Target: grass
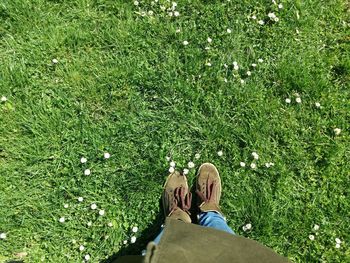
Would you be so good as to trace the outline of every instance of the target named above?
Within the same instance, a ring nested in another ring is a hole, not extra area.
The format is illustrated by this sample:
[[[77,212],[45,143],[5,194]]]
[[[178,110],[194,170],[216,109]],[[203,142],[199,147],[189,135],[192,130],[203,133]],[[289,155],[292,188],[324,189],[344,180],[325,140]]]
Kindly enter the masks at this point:
[[[138,7],[131,1],[67,0],[5,0],[0,3],[0,96],[6,96],[7,101],[0,103],[0,233],[7,233],[6,239],[0,239],[0,262],[24,258],[25,262],[80,262],[88,253],[94,263],[127,249],[137,254],[157,232],[161,223],[159,200],[169,165],[165,158],[170,155],[180,169],[193,159],[197,169],[201,162],[211,161],[219,168],[223,182],[222,207],[231,227],[239,234],[259,241],[295,262],[346,262],[350,260],[349,235],[350,107],[349,73],[350,67],[349,28],[349,8],[346,1],[283,1],[283,10],[266,0],[197,1],[179,0],[176,8],[181,14],[177,17],[169,17],[158,5],[172,6],[170,2],[160,0],[153,7],[150,1],[141,1]],[[136,245],[124,245],[123,240],[130,240],[132,226],[139,226]],[[254,150],[260,155],[256,170],[249,168]],[[107,212],[103,217],[89,208],[92,202]],[[269,21],[268,12],[275,12],[280,22]],[[252,223],[252,230],[244,233],[241,226]],[[153,16],[142,16],[142,10],[153,10]],[[336,236],[343,241],[340,248],[335,248]],[[84,168],[91,168],[91,176],[83,176]],[[111,159],[103,160],[103,152],[111,153]],[[240,68],[236,72],[231,64],[236,60]],[[79,162],[83,155],[89,160],[85,165]],[[274,162],[274,167],[266,168],[264,162]],[[188,176],[191,180],[196,176],[193,168]],[[67,219],[63,225],[57,220],[63,216]],[[239,166],[241,161],[248,163],[246,169]],[[341,134],[335,135],[334,128],[341,128]],[[195,153],[201,153],[200,160],[194,160]],[[315,224],[321,225],[319,231],[312,230]],[[82,243],[86,249],[82,253],[78,248]],[[81,204],[76,200],[79,196],[85,197]],[[256,22],[261,19],[267,22],[262,26]],[[314,242],[309,239],[310,233],[316,236]],[[299,104],[295,102],[297,95],[303,101]],[[289,104],[285,102],[286,97],[293,101]],[[314,106],[318,101],[322,108]],[[223,156],[216,155],[222,149]]]

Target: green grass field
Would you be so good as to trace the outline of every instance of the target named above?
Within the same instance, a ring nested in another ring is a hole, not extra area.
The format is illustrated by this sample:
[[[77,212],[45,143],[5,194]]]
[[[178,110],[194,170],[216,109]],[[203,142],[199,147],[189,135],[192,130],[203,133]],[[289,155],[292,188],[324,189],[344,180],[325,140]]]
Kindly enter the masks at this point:
[[[177,169],[182,170],[190,160],[196,164],[188,175],[191,182],[200,164],[209,160],[219,168],[223,183],[222,207],[230,225],[238,234],[259,241],[295,262],[350,262],[349,234],[350,202],[350,39],[349,6],[346,0],[284,0],[275,4],[269,0],[242,0],[220,1],[179,0],[176,7],[169,1],[139,0],[138,5],[125,0],[4,0],[0,4],[0,117],[0,262],[22,259],[26,262],[82,262],[88,253],[91,262],[99,262],[118,253],[139,253],[158,232],[162,222],[159,200],[169,167],[168,157],[175,161]],[[258,152],[259,160],[253,160],[252,152]],[[137,236],[136,244],[129,244],[132,236]],[[253,226],[245,232],[242,227],[249,223]],[[91,175],[84,175],[84,169],[91,169]],[[104,158],[105,151],[111,154],[109,159]],[[88,159],[83,165],[79,160],[83,157]],[[101,208],[106,212],[103,216],[98,215]],[[134,226],[138,227],[138,233],[131,232]],[[97,210],[90,209],[93,203],[97,205]],[[336,246],[336,238],[342,243]]]

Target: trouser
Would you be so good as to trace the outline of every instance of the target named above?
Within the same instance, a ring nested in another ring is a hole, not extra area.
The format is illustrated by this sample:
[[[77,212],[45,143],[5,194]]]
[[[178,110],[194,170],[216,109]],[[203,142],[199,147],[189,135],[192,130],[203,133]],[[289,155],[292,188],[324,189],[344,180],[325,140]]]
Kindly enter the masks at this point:
[[[204,212],[199,214],[199,225],[206,227],[210,227],[219,230],[227,232],[231,234],[235,235],[234,231],[228,226],[224,217],[220,214],[216,212]],[[158,245],[163,234],[164,229],[161,230],[161,231],[155,239],[154,242]]]

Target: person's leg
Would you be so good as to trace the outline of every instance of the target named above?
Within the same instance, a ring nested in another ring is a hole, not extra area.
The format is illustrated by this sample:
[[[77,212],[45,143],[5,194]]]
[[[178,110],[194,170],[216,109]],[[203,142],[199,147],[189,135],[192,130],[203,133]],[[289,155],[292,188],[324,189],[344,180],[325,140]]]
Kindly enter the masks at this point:
[[[204,212],[200,213],[199,218],[199,224],[202,226],[214,228],[218,230],[224,231],[235,235],[234,231],[228,226],[224,217],[220,214],[216,212],[208,211],[210,212]]]
[[[163,226],[160,232],[156,238],[155,238],[153,242],[157,244],[158,245],[163,234],[164,230]]]

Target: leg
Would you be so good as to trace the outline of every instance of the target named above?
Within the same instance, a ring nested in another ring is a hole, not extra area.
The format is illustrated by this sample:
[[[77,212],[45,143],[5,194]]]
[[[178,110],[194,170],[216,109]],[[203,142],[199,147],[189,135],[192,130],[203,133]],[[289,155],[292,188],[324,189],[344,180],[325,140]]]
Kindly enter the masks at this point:
[[[233,230],[227,225],[226,221],[222,215],[216,212],[208,211],[210,212],[204,212],[200,213],[199,218],[199,224],[202,226],[214,228],[218,230],[224,231],[231,234],[235,234]]]

